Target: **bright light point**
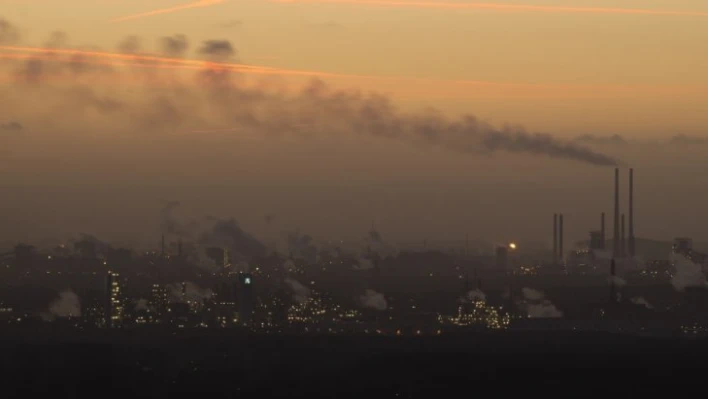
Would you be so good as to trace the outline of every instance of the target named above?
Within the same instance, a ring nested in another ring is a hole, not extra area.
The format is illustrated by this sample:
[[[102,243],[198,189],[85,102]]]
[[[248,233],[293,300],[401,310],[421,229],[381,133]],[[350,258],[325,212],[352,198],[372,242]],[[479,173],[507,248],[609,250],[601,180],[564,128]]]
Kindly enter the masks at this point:
[[[510,243],[509,246],[511,249],[516,249],[517,247],[515,243]]]

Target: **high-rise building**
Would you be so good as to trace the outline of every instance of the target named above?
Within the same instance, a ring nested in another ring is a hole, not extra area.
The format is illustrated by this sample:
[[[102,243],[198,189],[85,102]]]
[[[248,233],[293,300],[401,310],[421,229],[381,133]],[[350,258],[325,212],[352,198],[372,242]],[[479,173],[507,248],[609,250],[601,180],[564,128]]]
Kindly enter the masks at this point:
[[[122,325],[124,314],[124,305],[119,278],[119,274],[109,271],[106,280],[106,309],[105,313],[106,323],[106,327],[111,328],[116,328]]]

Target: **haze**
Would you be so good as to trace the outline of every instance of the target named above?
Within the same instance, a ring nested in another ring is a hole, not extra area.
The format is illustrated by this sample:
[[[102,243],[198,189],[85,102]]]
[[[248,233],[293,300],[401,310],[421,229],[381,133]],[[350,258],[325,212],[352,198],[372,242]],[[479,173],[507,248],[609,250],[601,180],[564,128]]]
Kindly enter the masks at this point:
[[[597,225],[599,211],[612,212],[612,163],[635,167],[636,234],[640,237],[665,239],[685,235],[702,241],[708,178],[697,172],[706,168],[708,102],[707,4],[698,0],[650,1],[491,1],[487,4],[532,5],[542,9],[419,7],[393,2],[387,5],[302,1],[233,0],[125,19],[151,10],[169,10],[190,1],[0,1],[0,220],[0,240],[35,240],[87,232],[103,238],[137,243],[158,241],[158,215],[164,200],[179,200],[183,217],[233,216],[259,238],[298,227],[323,240],[360,238],[373,222],[389,240],[462,239],[465,235],[494,241],[549,242],[550,213],[564,212],[568,242],[584,238]],[[100,51],[111,55],[48,53],[48,48]],[[174,63],[159,59],[119,58],[117,53],[174,58]],[[581,11],[588,7],[613,7],[608,12]],[[620,8],[658,11],[650,13],[619,12]],[[266,214],[277,215],[272,227],[263,222]],[[478,117],[474,125],[462,117],[469,114]]]

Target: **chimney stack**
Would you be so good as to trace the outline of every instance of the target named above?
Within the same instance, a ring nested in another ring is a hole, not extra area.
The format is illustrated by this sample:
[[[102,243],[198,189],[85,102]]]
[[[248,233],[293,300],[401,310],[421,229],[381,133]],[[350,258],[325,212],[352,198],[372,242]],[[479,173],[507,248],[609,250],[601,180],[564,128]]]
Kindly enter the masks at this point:
[[[557,263],[558,257],[558,215],[554,213],[553,218],[553,264]]]
[[[613,243],[613,257],[617,259],[620,255],[620,242],[619,231],[620,227],[619,206],[619,168],[615,168],[615,173],[614,214],[614,220]]]
[[[625,224],[625,214],[621,214],[621,235],[620,256],[625,258],[626,254],[626,245]]]
[[[628,254],[632,259],[635,255],[635,244],[634,229],[633,206],[633,168],[630,168],[629,173],[629,221]]]
[[[604,250],[606,245],[606,239],[605,220],[605,214],[603,211],[601,214],[601,240],[602,238],[600,249]]]
[[[562,212],[559,216],[559,226],[558,230],[559,230],[558,244],[559,250],[558,257],[561,262],[563,262],[564,258],[563,241],[564,236],[563,229],[563,215]]]
[[[161,255],[164,256],[165,254],[165,240],[164,233],[161,237]]]
[[[615,261],[614,257],[611,261],[610,270],[610,302],[612,303],[616,303],[617,301],[616,291],[615,286]]]

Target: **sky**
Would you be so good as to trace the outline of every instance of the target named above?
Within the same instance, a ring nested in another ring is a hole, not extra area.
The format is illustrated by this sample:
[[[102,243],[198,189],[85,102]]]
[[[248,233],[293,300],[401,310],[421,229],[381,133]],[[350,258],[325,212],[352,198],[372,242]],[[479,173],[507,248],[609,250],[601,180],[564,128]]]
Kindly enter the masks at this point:
[[[708,52],[708,3],[696,0],[448,1],[235,0],[192,2],[185,0],[0,0],[0,90],[3,94],[0,115],[0,172],[6,204],[0,211],[7,224],[0,228],[0,238],[13,240],[90,231],[110,238],[151,240],[161,200],[180,200],[184,214],[232,214],[257,235],[269,234],[262,215],[275,213],[281,229],[300,228],[320,237],[358,237],[373,221],[393,239],[458,238],[466,234],[491,240],[549,241],[550,213],[564,211],[570,239],[585,238],[601,211],[611,212],[612,163],[637,169],[637,234],[664,239],[687,234],[702,240],[706,179],[695,171],[704,169],[708,119]],[[623,144],[602,139],[613,135],[622,136]],[[464,117],[471,114],[477,118],[474,126]],[[671,140],[679,134],[692,140]]]

